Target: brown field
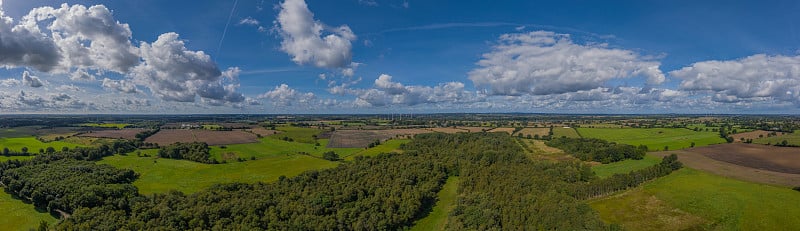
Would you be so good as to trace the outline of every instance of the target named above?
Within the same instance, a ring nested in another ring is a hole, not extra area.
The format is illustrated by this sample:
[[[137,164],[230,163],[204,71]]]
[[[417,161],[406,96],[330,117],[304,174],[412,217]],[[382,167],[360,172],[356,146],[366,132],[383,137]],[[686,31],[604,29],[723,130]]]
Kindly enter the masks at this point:
[[[547,136],[549,133],[549,128],[523,128],[523,129],[512,135],[517,136],[518,134],[522,134],[524,136],[522,137],[527,137],[529,135],[532,137],[536,135],[543,136]]]
[[[466,130],[470,132],[479,132],[491,130],[493,128],[483,127],[456,127],[459,129]]]
[[[146,129],[136,128],[128,128],[124,129],[118,129],[120,130],[114,129],[100,130],[90,131],[77,136],[84,137],[107,138],[118,139],[135,139],[136,134],[143,132]]]
[[[734,142],[742,142],[741,138],[744,138],[745,140],[750,139],[756,139],[764,137],[768,137],[768,134],[771,133],[770,131],[758,130],[754,131],[735,134],[731,135],[732,138],[733,136]],[[775,133],[780,136],[784,133],[780,132]],[[763,137],[759,137],[760,134]]]
[[[462,132],[469,132],[468,130],[456,128],[448,127],[442,127],[438,128],[430,128],[426,129],[435,132],[447,133],[450,134]]]
[[[800,186],[800,174],[795,174],[800,172],[800,148],[778,147],[765,145],[736,143],[734,144],[723,144],[673,151],[655,152],[654,155],[662,157],[674,153],[678,155],[680,161],[689,167],[727,177],[753,182],[792,187]]]
[[[223,145],[230,144],[253,143],[258,141],[257,136],[252,133],[241,131],[217,131],[198,129],[162,129],[162,130],[146,139],[145,142],[156,143],[163,146],[179,142],[204,142],[210,145]]]
[[[265,137],[268,136],[280,133],[281,131],[267,129],[262,127],[252,127],[254,128],[243,130],[245,131],[260,135]]]
[[[337,130],[333,133],[327,146],[329,148],[364,148],[376,140],[384,141],[391,138],[409,138],[414,135],[424,133],[430,133],[433,131],[422,129],[389,129],[387,130]]]
[[[515,130],[515,128],[501,127],[499,128],[495,128],[488,131],[486,132],[505,132],[509,134],[510,136]]]

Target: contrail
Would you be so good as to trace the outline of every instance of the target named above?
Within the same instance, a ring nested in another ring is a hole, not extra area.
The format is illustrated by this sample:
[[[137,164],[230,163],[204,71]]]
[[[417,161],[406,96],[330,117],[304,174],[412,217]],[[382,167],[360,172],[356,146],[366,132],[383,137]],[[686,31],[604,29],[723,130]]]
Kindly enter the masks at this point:
[[[216,63],[216,57],[219,57],[221,52],[221,48],[229,26],[230,22],[235,11],[236,6],[238,2],[238,0],[235,0],[234,3],[233,7],[230,12],[229,17],[228,19],[221,38],[219,42],[217,51],[214,59]]]

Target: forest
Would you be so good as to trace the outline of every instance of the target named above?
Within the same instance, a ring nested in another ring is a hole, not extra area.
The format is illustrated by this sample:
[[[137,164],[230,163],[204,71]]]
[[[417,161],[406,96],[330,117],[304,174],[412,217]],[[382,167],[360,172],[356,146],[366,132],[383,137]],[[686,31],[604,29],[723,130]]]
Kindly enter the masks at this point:
[[[643,145],[638,146],[638,147],[626,144],[620,144],[599,139],[591,138],[570,138],[562,137],[560,138],[556,138],[546,142],[548,146],[559,148],[581,160],[586,161],[595,161],[603,163],[608,163],[615,162],[627,159],[642,159],[647,151],[648,147]]]
[[[164,194],[141,195],[131,183],[138,177],[135,172],[97,164],[91,161],[126,150],[129,145],[121,144],[96,148],[84,148],[39,155],[29,161],[9,161],[0,165],[0,175],[8,191],[21,198],[28,198],[38,207],[70,215],[53,228],[57,230],[136,230],[149,229],[182,230],[196,229],[209,230],[395,230],[408,228],[429,212],[437,199],[436,195],[449,176],[460,176],[457,204],[449,215],[446,230],[528,230],[535,229],[594,230],[619,228],[604,224],[595,213],[583,200],[592,196],[619,190],[668,173],[681,165],[673,159],[666,160],[657,168],[601,179],[595,177],[589,166],[579,161],[554,162],[530,159],[509,135],[498,133],[470,133],[452,134],[432,133],[416,135],[413,141],[402,146],[403,154],[381,154],[375,157],[357,157],[355,161],[344,162],[334,169],[310,171],[295,177],[281,177],[277,182],[249,184],[239,183],[219,184],[197,193],[187,195],[176,191]],[[184,144],[162,148],[166,155],[180,154],[180,158],[189,159],[181,152],[203,150],[202,145]]]
[[[165,146],[160,148],[158,152],[159,157],[163,158],[178,159],[183,159],[202,163],[215,164],[218,162],[214,159],[210,158],[210,149],[208,144],[200,142],[194,142],[190,143],[176,143],[171,145]]]

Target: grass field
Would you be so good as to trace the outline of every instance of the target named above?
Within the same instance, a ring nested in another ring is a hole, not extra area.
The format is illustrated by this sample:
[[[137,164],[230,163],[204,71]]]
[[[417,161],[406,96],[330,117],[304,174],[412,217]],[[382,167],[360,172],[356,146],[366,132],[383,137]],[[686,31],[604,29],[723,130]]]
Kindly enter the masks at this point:
[[[284,137],[290,138],[296,142],[313,144],[316,142],[313,136],[321,134],[323,130],[313,128],[309,128],[297,127],[285,126],[287,127],[278,127],[275,129],[282,132],[276,135],[269,136],[270,139],[281,139]]]
[[[578,128],[578,132],[585,138],[596,138],[610,141],[638,146],[639,145],[646,145],[650,151],[663,150],[667,145],[670,150],[675,150],[689,148],[692,142],[697,146],[704,146],[714,144],[725,143],[726,141],[719,137],[718,133],[714,132],[697,132],[682,128],[635,128],[625,129],[603,128]]]
[[[553,137],[560,137],[579,138],[581,137],[576,131],[574,128],[554,127],[553,130]]]
[[[123,123],[82,123],[84,124],[79,124],[79,126],[85,127],[89,127],[108,128],[116,128],[121,129],[131,125],[133,124]]]
[[[223,154],[231,152],[242,158],[248,159],[252,157],[261,158],[279,156],[284,156],[290,154],[296,154],[303,152],[318,157],[322,157],[323,152],[334,151],[340,156],[347,156],[362,150],[362,148],[326,148],[328,139],[319,139],[320,146],[315,146],[315,144],[292,142],[268,138],[262,138],[256,143],[240,144],[228,145],[223,149],[218,146],[211,146],[211,156],[222,162],[223,158]]]
[[[22,147],[27,147],[29,153],[38,153],[40,148],[45,149],[48,147],[52,147],[60,151],[62,147],[66,147],[73,148],[77,146],[87,146],[84,145],[66,142],[60,141],[55,141],[44,143],[38,140],[34,137],[16,137],[12,138],[0,138],[0,151],[4,148],[8,148],[13,151],[21,151]]]
[[[297,175],[308,170],[330,168],[335,167],[339,163],[302,155],[288,155],[224,164],[212,165],[183,160],[159,159],[148,157],[138,157],[134,154],[125,156],[118,155],[105,158],[98,163],[111,165],[120,168],[131,169],[142,175],[134,183],[143,194],[162,193],[174,190],[190,193],[196,192],[216,183],[235,182],[242,182],[247,183],[276,181],[282,175],[289,177]]]
[[[356,156],[375,156],[381,153],[385,153],[398,152],[400,145],[411,141],[408,139],[391,139],[393,140],[388,140],[377,146],[366,150],[360,149],[364,151],[357,152],[350,155],[345,156],[344,160],[354,160]],[[344,156],[341,153],[340,156]]]
[[[20,127],[8,128],[0,129],[0,138],[6,138],[27,137],[34,136],[38,127],[34,126],[28,126],[24,127]]]
[[[800,145],[800,133],[787,133],[779,136],[767,137],[766,136],[763,138],[753,139],[753,143],[762,144],[769,144],[774,145],[780,143],[784,140],[786,140],[788,144],[793,145]]]
[[[1,156],[0,154],[0,162],[4,162],[10,160],[25,160],[33,158],[35,156],[11,156],[5,157],[7,156]]]
[[[791,189],[746,182],[726,178],[692,169],[685,168],[624,193],[589,202],[606,222],[622,224],[628,230],[673,230],[696,229],[731,230],[792,230],[800,226],[800,207],[794,206],[800,203],[800,193]]]
[[[457,176],[450,176],[447,180],[444,186],[437,194],[438,200],[430,213],[424,218],[416,222],[416,224],[410,229],[413,231],[421,231],[444,230],[447,220],[449,214],[455,205],[458,194],[457,189],[458,189],[459,179]]]
[[[13,197],[2,190],[0,190],[0,211],[2,211],[2,215],[0,215],[0,229],[7,230],[28,230],[37,228],[41,221],[45,221],[51,224],[55,223],[57,219],[46,212],[37,212],[32,204],[27,204],[18,199],[14,199]]]
[[[643,169],[652,166],[661,162],[661,159],[657,157],[649,155],[645,155],[644,159],[638,160],[629,159],[622,161],[606,164],[597,165],[592,167],[592,169],[598,177],[603,178],[611,176],[617,173],[621,174],[628,173],[632,171]]]
[[[214,124],[203,124],[205,125],[201,125],[202,129],[211,130],[215,130],[223,128],[223,126]]]

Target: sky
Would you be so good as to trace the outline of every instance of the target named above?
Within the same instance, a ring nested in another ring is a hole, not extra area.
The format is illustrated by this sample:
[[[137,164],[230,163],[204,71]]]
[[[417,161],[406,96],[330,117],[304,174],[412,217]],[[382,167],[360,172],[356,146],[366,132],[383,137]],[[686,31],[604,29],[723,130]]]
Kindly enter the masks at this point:
[[[136,1],[100,1],[0,0],[0,114],[29,113],[73,114],[191,114],[238,113],[271,114],[296,113],[310,114],[355,113],[495,113],[500,112],[638,114],[660,113],[793,114],[800,112],[800,13],[800,1],[518,1],[328,0]]]

